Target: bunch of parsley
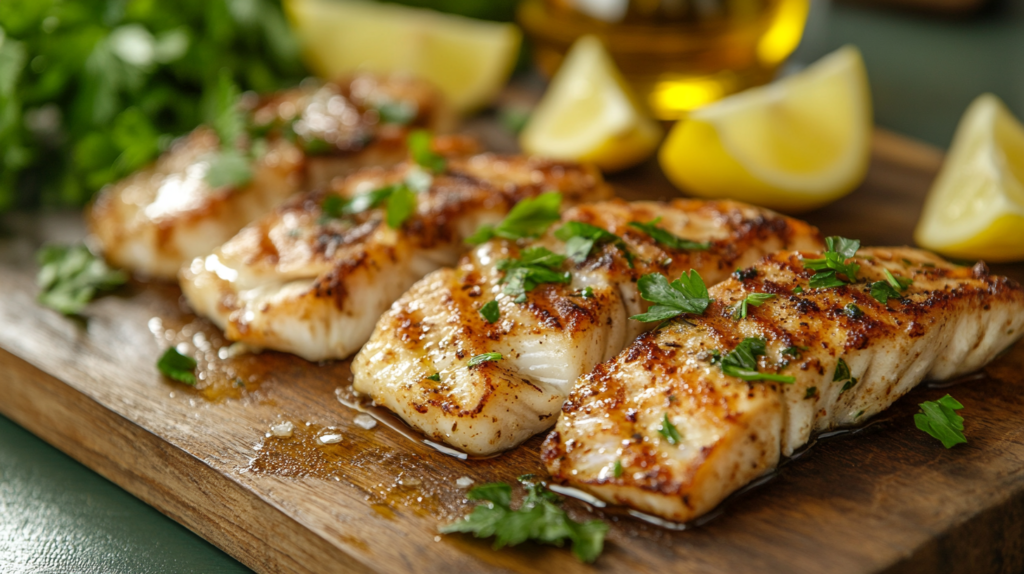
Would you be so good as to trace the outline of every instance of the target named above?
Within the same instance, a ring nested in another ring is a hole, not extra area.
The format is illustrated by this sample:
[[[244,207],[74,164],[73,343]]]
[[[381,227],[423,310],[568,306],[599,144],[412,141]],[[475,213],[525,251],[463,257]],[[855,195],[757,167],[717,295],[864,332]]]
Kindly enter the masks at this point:
[[[215,92],[224,72],[244,90],[270,91],[294,85],[306,74],[298,58],[297,45],[285,21],[278,0],[177,0],[169,3],[150,0],[4,0],[0,2],[0,209],[82,205],[95,191],[145,165],[169,145],[172,139],[215,117]]]

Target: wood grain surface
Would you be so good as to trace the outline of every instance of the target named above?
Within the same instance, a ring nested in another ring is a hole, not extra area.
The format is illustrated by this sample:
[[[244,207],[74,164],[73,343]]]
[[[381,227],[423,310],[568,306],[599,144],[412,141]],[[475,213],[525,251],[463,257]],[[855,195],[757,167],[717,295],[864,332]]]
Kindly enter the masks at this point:
[[[461,535],[439,536],[436,527],[468,511],[456,479],[513,481],[518,474],[544,472],[538,458],[539,437],[495,459],[463,461],[440,453],[382,425],[366,431],[353,423],[355,413],[339,403],[336,393],[349,384],[348,362],[311,363],[276,352],[220,358],[217,351],[228,344],[215,328],[188,313],[175,286],[133,283],[91,304],[81,319],[69,319],[35,304],[33,252],[42,242],[80,239],[84,230],[77,214],[7,217],[0,240],[0,412],[209,540],[259,572],[586,572],[590,571],[771,573],[778,572],[1015,572],[1024,567],[1024,345],[1018,345],[979,374],[948,390],[921,385],[857,435],[822,441],[798,459],[785,464],[770,482],[728,502],[722,514],[700,527],[674,532],[570,500],[566,505],[575,518],[601,517],[613,524],[604,555],[593,566],[578,563],[567,550],[531,544],[494,552],[489,542]],[[943,158],[937,150],[879,131],[870,175],[862,188],[837,203],[805,216],[827,233],[860,238],[867,244],[907,244],[927,188]],[[948,450],[913,426],[916,404],[951,392],[965,405],[967,444]],[[195,390],[162,378],[153,366],[164,347],[183,342],[197,349],[203,378]],[[613,178],[624,198],[662,198],[677,195],[651,164]],[[292,439],[267,437],[269,426],[287,419],[297,426]],[[331,426],[345,436],[339,445],[317,445],[315,436]],[[1024,280],[1024,264],[995,266],[994,270]]]

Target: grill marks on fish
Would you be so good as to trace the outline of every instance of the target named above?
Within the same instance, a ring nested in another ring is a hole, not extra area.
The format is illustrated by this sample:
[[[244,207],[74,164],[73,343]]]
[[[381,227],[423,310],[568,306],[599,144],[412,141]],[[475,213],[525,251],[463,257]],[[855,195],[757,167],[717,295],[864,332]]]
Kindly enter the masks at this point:
[[[447,171],[433,176],[429,189],[416,195],[417,209],[396,231],[385,224],[383,206],[337,219],[325,217],[321,207],[328,194],[347,198],[405,180],[411,171],[421,169],[411,164],[363,170],[337,183],[329,190],[295,197],[270,214],[242,230],[237,236],[206,257],[196,258],[181,276],[182,289],[194,309],[220,326],[231,339],[257,346],[295,353],[310,360],[344,358],[357,350],[371,334],[375,322],[391,303],[423,276],[441,266],[454,264],[465,249],[462,242],[481,225],[499,222],[517,202],[553,190],[560,191],[566,204],[607,198],[611,191],[593,167],[534,158],[488,154],[466,156],[437,137],[434,150],[447,156]]]
[[[816,255],[796,252],[774,253],[755,266],[757,276],[745,281],[730,279],[710,289],[714,301],[704,315],[639,337],[627,350],[578,380],[552,433],[547,438],[541,453],[555,481],[581,488],[609,502],[623,504],[673,520],[686,521],[707,512],[731,492],[776,467],[781,456],[791,454],[817,432],[862,422],[881,411],[925,378],[947,379],[978,369],[1021,336],[1024,325],[1024,289],[1009,279],[989,275],[986,268],[955,267],[928,253],[908,248],[862,248],[856,261],[861,267],[858,283],[831,289],[809,289],[808,281],[813,272],[803,269],[802,258]],[[767,354],[759,359],[759,371],[793,376],[796,383],[748,382],[725,375],[719,365],[711,363],[714,349],[724,354],[748,336],[767,340]],[[882,304],[870,295],[870,283],[886,279],[883,270],[915,281],[900,297]],[[778,294],[738,322],[731,318],[731,308],[753,291]],[[658,431],[665,416],[677,427],[683,441],[672,446]],[[853,302],[863,313],[853,317],[843,309]],[[841,359],[848,365],[850,376],[836,375]],[[782,354],[789,347],[799,348],[799,357]],[[624,471],[617,478],[611,471],[617,462]],[[804,293],[792,293],[800,285]]]
[[[639,333],[655,326],[627,319],[646,310],[648,304],[640,299],[635,282],[642,275],[656,271],[674,277],[694,267],[710,284],[722,280],[738,266],[751,265],[767,252],[785,248],[819,249],[822,242],[816,230],[804,223],[740,203],[679,200],[668,203],[612,201],[578,206],[563,213],[562,222],[581,221],[620,235],[634,259],[631,267],[618,245],[598,244],[581,264],[564,263],[572,273],[571,284],[542,284],[528,293],[523,304],[502,293],[502,272],[495,267],[499,260],[518,257],[526,247],[542,246],[561,254],[565,245],[552,234],[561,226],[556,223],[543,238],[520,243],[494,239],[464,256],[457,267],[437,270],[420,281],[382,316],[372,338],[353,361],[354,387],[433,438],[479,456],[506,449],[551,426],[574,380],[600,362],[614,356]],[[632,221],[648,222],[662,216],[661,227],[681,237],[711,244],[707,251],[670,249],[628,225]],[[504,359],[473,367],[465,366],[470,356],[499,351]],[[480,307],[497,299],[501,316],[492,324],[481,316]],[[589,287],[593,295],[584,298],[583,291]],[[428,379],[439,372],[441,382]]]
[[[87,215],[90,231],[110,263],[140,275],[173,280],[181,265],[227,241],[245,225],[267,212],[295,193],[327,184],[335,177],[345,175],[367,166],[397,164],[407,157],[405,138],[412,126],[444,130],[452,121],[437,92],[423,82],[395,77],[380,78],[362,74],[343,82],[297,88],[257,100],[250,110],[256,124],[276,124],[266,135],[267,152],[252,163],[253,179],[242,188],[212,188],[204,181],[211,155],[221,147],[215,132],[202,126],[178,141],[152,165],[101,191]],[[382,124],[376,107],[385,102],[400,102],[417,112],[407,125]],[[302,138],[328,143],[320,153],[311,156],[284,133],[286,124]]]

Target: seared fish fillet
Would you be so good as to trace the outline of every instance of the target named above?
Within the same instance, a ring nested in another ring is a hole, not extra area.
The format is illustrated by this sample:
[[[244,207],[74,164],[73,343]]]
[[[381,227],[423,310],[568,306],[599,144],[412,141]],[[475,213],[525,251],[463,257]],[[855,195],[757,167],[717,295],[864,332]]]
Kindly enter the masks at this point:
[[[751,265],[766,253],[785,248],[817,249],[822,245],[817,230],[802,222],[741,203],[677,200],[670,203],[616,201],[579,206],[563,214],[562,222],[580,221],[620,235],[634,261],[631,268],[621,248],[609,243],[592,249],[588,258],[579,264],[563,263],[573,276],[569,284],[544,284],[527,293],[523,304],[502,293],[500,260],[518,257],[527,246],[543,246],[556,253],[564,253],[567,245],[555,237],[558,222],[539,240],[521,244],[498,239],[485,243],[463,258],[456,268],[440,269],[421,280],[382,316],[371,339],[353,361],[354,387],[428,435],[477,456],[505,450],[552,426],[573,382],[600,362],[614,356],[640,333],[657,325],[627,319],[649,307],[637,294],[636,279],[654,271],[675,275],[694,268],[710,283],[721,281],[739,266]],[[632,222],[648,223],[660,216],[659,227],[684,239],[710,243],[708,250],[673,249],[628,224]],[[480,314],[481,307],[497,299],[501,317],[492,325]],[[470,357],[491,352],[502,353],[502,360],[466,367]]]
[[[396,164],[406,158],[406,137],[411,127],[444,128],[449,122],[447,112],[432,88],[416,80],[359,76],[345,82],[298,88],[256,101],[248,112],[252,124],[265,133],[266,150],[252,163],[253,178],[243,188],[211,187],[205,180],[211,157],[221,146],[215,131],[202,126],[178,141],[152,165],[102,190],[87,214],[88,227],[107,259],[114,265],[144,276],[173,280],[183,264],[227,241],[245,225],[299,191],[313,188],[365,166]],[[397,108],[408,111],[404,125],[382,123],[380,110]]]
[[[441,266],[452,265],[465,250],[464,239],[482,225],[499,222],[518,201],[549,191],[561,191],[564,204],[608,198],[611,192],[596,169],[582,165],[522,157],[482,154],[470,157],[449,156],[445,172],[433,176],[429,189],[416,195],[416,211],[397,231],[384,223],[384,209],[372,209],[341,219],[325,219],[322,206],[327,195],[351,197],[404,180],[413,172],[424,172],[410,163],[388,169],[366,169],[345,179],[328,192],[299,196],[249,226],[210,255],[196,258],[181,274],[180,286],[193,308],[222,328],[230,339],[261,347],[294,353],[309,360],[337,359],[349,357],[367,341],[379,316],[421,277]]]
[[[924,251],[908,248],[863,248],[855,259],[861,266],[858,283],[834,288],[810,289],[802,258],[815,256],[788,251],[769,256],[755,266],[756,276],[743,280],[731,279],[710,289],[713,301],[704,314],[642,336],[617,357],[578,380],[552,433],[547,438],[541,454],[554,480],[591,492],[600,498],[677,521],[687,521],[708,511],[734,490],[777,466],[781,455],[790,455],[816,432],[862,422],[881,411],[924,379],[945,379],[976,370],[1024,334],[1024,289],[1009,279],[989,275],[984,265],[956,267]],[[795,377],[794,383],[743,380],[725,375],[714,357],[734,349],[744,338],[765,339],[767,353],[759,359],[758,371]],[[914,282],[902,295],[883,304],[869,293],[871,283],[886,280],[883,270]],[[777,295],[741,319],[732,319],[733,307],[751,292]],[[679,432],[675,445],[669,440],[665,419]]]

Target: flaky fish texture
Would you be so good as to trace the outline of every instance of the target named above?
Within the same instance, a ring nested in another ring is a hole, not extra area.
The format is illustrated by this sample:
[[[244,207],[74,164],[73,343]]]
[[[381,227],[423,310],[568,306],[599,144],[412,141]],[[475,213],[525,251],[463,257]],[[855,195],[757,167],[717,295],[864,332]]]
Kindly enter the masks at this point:
[[[782,456],[791,454],[818,432],[861,423],[889,406],[923,379],[946,379],[979,369],[1024,334],[1024,290],[1010,279],[990,275],[983,263],[972,268],[954,266],[929,253],[909,248],[862,248],[855,260],[861,267],[857,283],[834,288],[809,288],[808,281],[814,272],[804,268],[803,259],[818,255],[788,251],[768,256],[741,280],[731,279],[710,289],[713,302],[705,313],[640,337],[619,355],[578,380],[541,452],[554,481],[583,489],[607,501],[628,506],[675,521],[687,521],[705,513],[738,488],[775,468]],[[795,377],[795,383],[748,381],[725,375],[718,358],[738,346],[746,338],[764,339],[767,353],[758,360],[760,372]],[[900,296],[882,303],[870,294],[872,283],[886,280],[885,271],[914,281]],[[759,307],[749,306],[747,318],[734,319],[735,306],[752,292],[776,295]]]
[[[420,281],[382,316],[371,339],[353,361],[354,387],[429,436],[473,455],[487,455],[512,447],[553,425],[573,382],[597,364],[615,355],[641,332],[657,325],[628,319],[650,305],[638,296],[636,281],[641,275],[655,271],[677,276],[685,270],[696,269],[709,284],[723,280],[739,266],[749,266],[767,253],[780,249],[821,248],[818,230],[802,222],[738,202],[678,200],[666,203],[613,201],[579,206],[564,213],[561,222],[580,221],[619,235],[625,245],[597,245],[582,263],[565,262],[564,269],[572,272],[571,284],[544,284],[526,293],[525,303],[502,293],[504,272],[497,268],[497,261],[518,257],[526,247],[543,246],[556,253],[564,253],[566,244],[555,237],[557,222],[543,238],[523,243],[492,239],[465,256],[457,267],[438,270]],[[629,223],[648,223],[660,217],[659,227],[684,239],[711,243],[706,250],[668,248]],[[492,324],[480,314],[482,306],[496,299],[501,317]],[[486,353],[501,353],[503,359],[467,367],[468,359]],[[632,265],[624,254],[632,254]]]
[[[214,131],[202,126],[173,144],[154,164],[102,190],[86,215],[89,229],[97,245],[111,264],[142,276],[173,280],[182,265],[224,243],[244,226],[299,191],[311,189],[366,166],[385,166],[400,163],[407,155],[405,139],[411,127],[445,130],[450,122],[449,113],[434,90],[424,83],[404,78],[361,75],[343,82],[301,87],[251,102],[246,112],[258,134],[250,133],[250,143],[259,138],[264,149],[253,148],[252,179],[242,187],[211,187],[205,179],[212,159],[222,145]],[[380,110],[397,108],[406,112],[402,125],[383,122]]]
[[[327,192],[299,196],[249,226],[211,254],[197,258],[181,273],[180,285],[191,306],[223,329],[229,339],[260,347],[290,352],[310,360],[339,359],[349,356],[367,341],[379,316],[421,277],[440,267],[454,264],[467,248],[463,240],[482,225],[499,222],[517,202],[550,191],[560,191],[565,204],[609,198],[611,191],[594,167],[527,157],[482,154],[469,157],[449,155],[445,172],[433,175],[428,189],[416,195],[416,211],[396,230],[385,224],[385,208],[375,208],[343,218],[326,218],[322,208],[328,194],[348,198],[409,179],[411,171],[423,175],[422,169],[410,163],[387,169],[367,169],[347,178]]]

